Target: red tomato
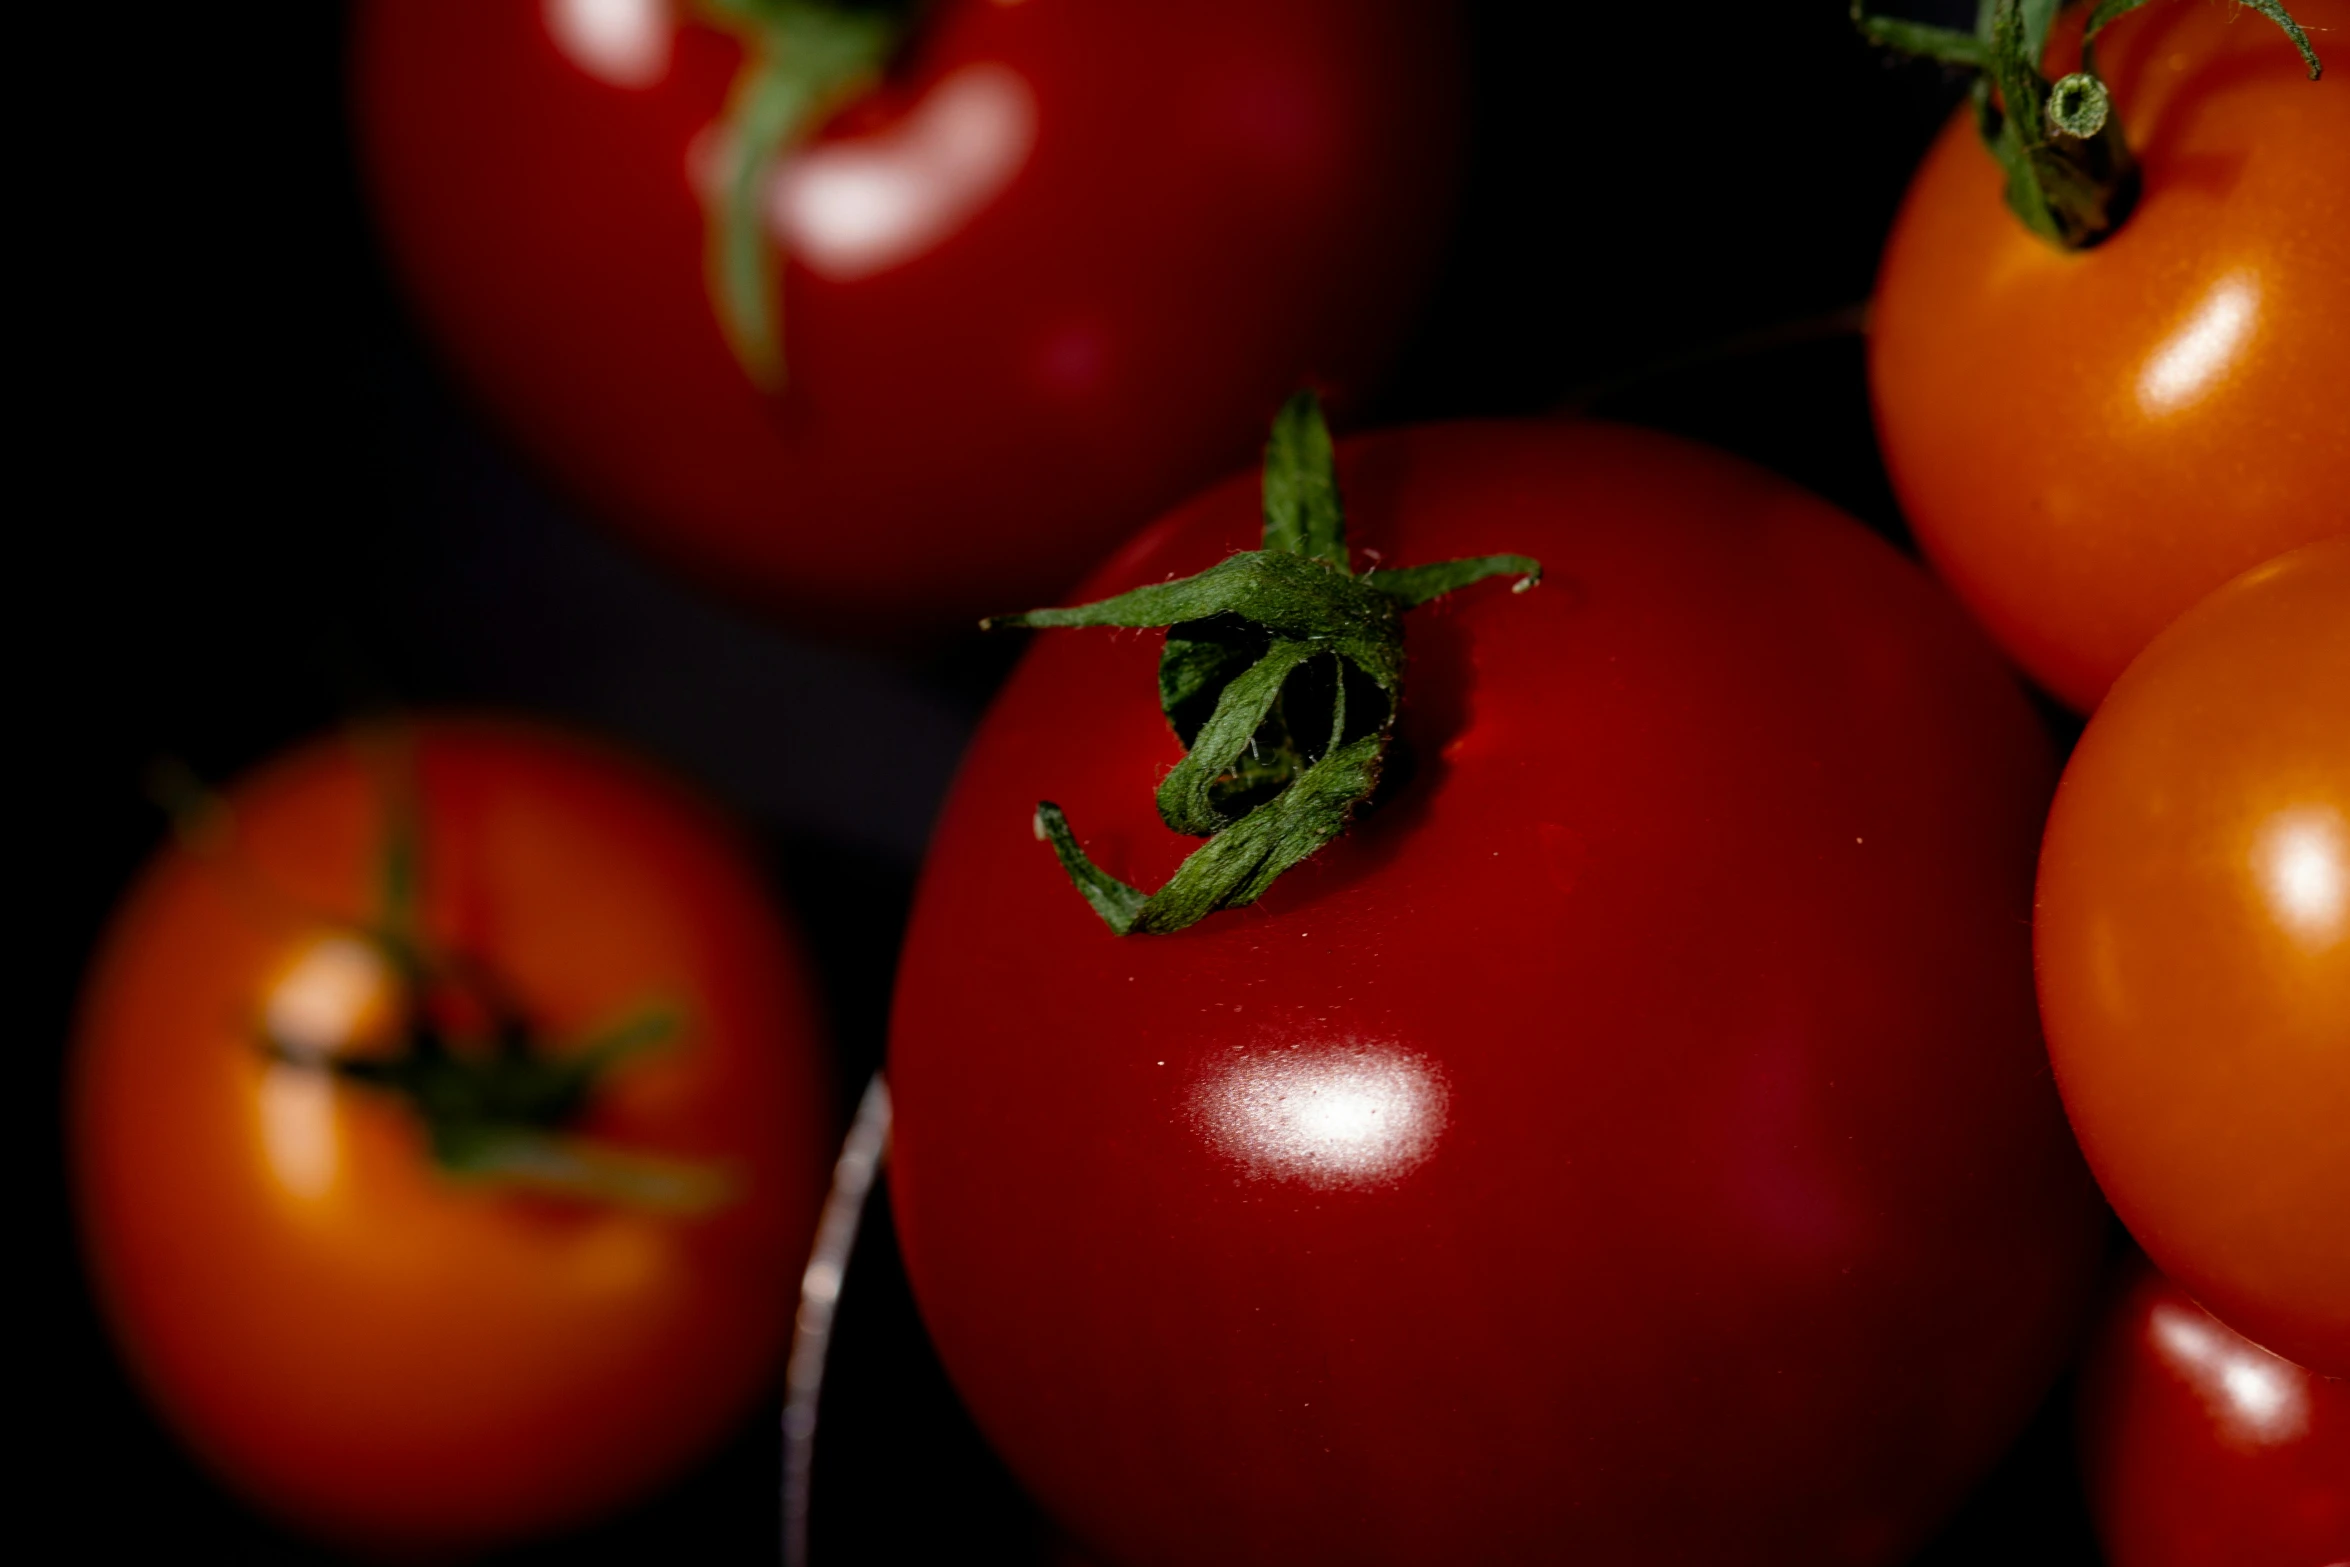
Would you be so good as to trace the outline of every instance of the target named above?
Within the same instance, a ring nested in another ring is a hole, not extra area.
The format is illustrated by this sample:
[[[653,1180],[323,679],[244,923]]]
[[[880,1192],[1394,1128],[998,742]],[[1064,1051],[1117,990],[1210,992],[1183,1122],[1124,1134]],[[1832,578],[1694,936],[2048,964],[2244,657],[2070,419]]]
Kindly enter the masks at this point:
[[[219,1473],[259,1503],[310,1529],[382,1547],[465,1546],[537,1532],[608,1510],[671,1475],[732,1426],[767,1382],[784,1341],[824,1171],[826,1076],[804,963],[724,830],[666,782],[617,757],[532,727],[433,718],[407,730],[422,846],[414,933],[431,982],[404,981],[400,941],[375,890],[387,840],[386,771],[346,739],[325,740],[282,757],[230,793],[225,842],[162,852],[122,907],[91,972],[71,1066],[71,1128],[85,1250],[122,1350],[164,1415]],[[597,1079],[581,1108],[493,1175],[454,1175],[428,1152],[425,1122],[397,1095],[348,1075],[352,1064],[412,1059],[428,1034],[464,1061],[489,1060],[501,1017],[557,1061],[651,1005],[672,1014],[670,1038]],[[629,1199],[585,1194],[582,1166]]]
[[[2116,684],[2073,753],[2048,824],[2040,874],[2037,931],[2041,999],[2051,1057],[2079,1141],[2110,1200],[2156,1263],[2240,1333],[2327,1375],[2350,1375],[2350,955],[2350,535],[2299,550],[2238,579],[2165,630]]]
[[[951,0],[927,7],[894,71],[776,170],[769,224],[780,265],[783,391],[761,393],[730,352],[705,288],[703,173],[743,49],[695,8],[646,0],[383,0],[360,7],[355,56],[358,123],[384,235],[424,317],[460,370],[536,458],[612,520],[704,578],[806,618],[878,628],[935,625],[1053,594],[1161,507],[1247,460],[1281,398],[1307,380],[1347,402],[1388,360],[1442,237],[1461,122],[1459,40],[1442,0],[1123,0],[1117,5]]]
[[[2028,232],[2001,202],[2002,176],[1962,110],[1919,170],[1885,251],[1870,321],[1870,372],[1880,443],[1902,505],[1934,565],[2005,649],[2059,697],[2084,713],[2164,624],[2241,570],[2350,523],[2350,90],[2331,73],[2315,83],[2278,29],[2230,4],[2169,3],[2130,14],[2098,38],[2097,60],[2141,169],[2142,193],[2115,235],[2091,250],[2066,254]],[[2350,44],[2350,0],[2292,0],[2320,51]],[[2077,52],[2077,27],[2057,51]]]
[[[1151,888],[1194,846],[1160,826],[1152,793],[1182,749],[1158,713],[1155,634],[1044,632],[981,727],[937,831],[902,962],[889,1067],[898,1107],[892,1189],[910,1280],[948,1371],[1014,1470],[1082,1541],[1117,1563],[1512,1560],[1887,1563],[1911,1549],[2014,1433],[2060,1363],[2094,1263],[2101,1218],[2044,1076],[2025,949],[2031,856],[2053,770],[2042,733],[1998,661],[1924,576],[1824,503],[1742,463],[1664,436],[1610,426],[1526,423],[1407,429],[1340,448],[1355,546],[1394,565],[1522,551],[1548,573],[1525,595],[1490,582],[1412,612],[1392,797],[1251,904],[1172,935],[1113,937],[1030,831],[1038,798],[1060,802],[1103,871]],[[1148,531],[1084,589],[1087,599],[1204,567],[1259,538],[1255,485],[1234,481]]]
[[[2323,1378],[2264,1351],[2206,1313],[2173,1284],[2140,1262],[2097,1334],[2087,1362],[2080,1403],[2082,1456],[2090,1503],[2109,1567],[2318,1567],[2350,1560],[2350,1383]]]

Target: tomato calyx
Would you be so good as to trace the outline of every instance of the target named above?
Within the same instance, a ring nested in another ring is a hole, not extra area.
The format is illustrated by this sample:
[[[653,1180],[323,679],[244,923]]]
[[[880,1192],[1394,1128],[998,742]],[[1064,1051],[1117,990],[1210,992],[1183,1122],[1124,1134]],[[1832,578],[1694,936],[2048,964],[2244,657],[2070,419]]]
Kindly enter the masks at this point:
[[[615,1071],[666,1046],[683,1027],[682,1013],[667,1004],[640,1004],[586,1037],[557,1047],[541,1036],[490,973],[431,942],[421,921],[422,824],[406,737],[391,728],[359,731],[353,741],[371,755],[384,802],[385,829],[376,864],[374,908],[358,925],[305,917],[255,884],[273,921],[295,913],[309,927],[290,964],[264,994],[257,1029],[260,1053],[274,1066],[326,1073],[341,1084],[397,1100],[420,1123],[434,1167],[461,1180],[677,1214],[707,1212],[733,1195],[726,1172],[702,1164],[636,1152],[574,1131]],[[158,765],[149,786],[173,817],[175,835],[189,852],[238,870],[233,809],[181,764]]]
[[[639,1008],[570,1049],[542,1049],[522,1021],[444,967],[401,974],[408,1021],[389,1049],[344,1053],[263,1030],[262,1049],[272,1062],[329,1073],[339,1082],[398,1100],[421,1123],[435,1167],[461,1179],[504,1183],[555,1195],[668,1211],[700,1212],[724,1199],[727,1184],[719,1172],[681,1161],[644,1156],[568,1132],[615,1067],[662,1047],[679,1029],[678,1014],[662,1005]],[[376,950],[397,972],[403,966],[381,933],[362,931],[341,938]]]
[[[767,214],[773,171],[784,156],[846,101],[871,87],[908,29],[910,4],[849,4],[834,0],[695,0],[702,18],[740,38],[745,55],[713,134],[715,172],[703,189],[705,286],[721,333],[745,374],[764,391],[780,391],[785,376],[775,243]]]
[[[1874,14],[1865,0],[1851,0],[1851,17],[1872,43],[1977,73],[1971,97],[1979,133],[2006,176],[2006,201],[2013,212],[2035,233],[2063,250],[2087,249],[2110,237],[2125,220],[2138,195],[2139,173],[2105,84],[2096,71],[2094,42],[2104,27],[2148,0],[2099,0],[2083,27],[2080,69],[2052,82],[2039,68],[2061,0],[1986,0],[1975,33]],[[2314,82],[2323,70],[2308,36],[2279,0],[2235,0],[2277,24],[2298,50]]]
[[[1033,827],[1096,913],[1118,934],[1179,931],[1217,910],[1252,903],[1286,871],[1338,835],[1377,788],[1403,690],[1402,612],[1488,577],[1515,574],[1519,592],[1540,580],[1541,563],[1519,554],[1464,558],[1416,567],[1351,571],[1331,438],[1317,396],[1301,391],[1276,417],[1263,469],[1264,545],[1195,574],[1084,605],[989,618],[982,628],[1130,627],[1167,629],[1158,676],[1161,708],[1187,752],[1157,790],[1159,814],[1170,830],[1207,839],[1156,893],[1147,894],[1098,868],[1083,851],[1059,806],[1047,800],[1037,805]]]

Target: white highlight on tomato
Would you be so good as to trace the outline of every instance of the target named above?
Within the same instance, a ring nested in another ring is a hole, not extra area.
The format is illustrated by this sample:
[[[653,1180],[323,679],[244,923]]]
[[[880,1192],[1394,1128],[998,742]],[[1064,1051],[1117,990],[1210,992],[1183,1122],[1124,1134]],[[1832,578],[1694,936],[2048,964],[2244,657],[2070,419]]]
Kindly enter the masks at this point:
[[[2332,946],[2350,925],[2350,828],[2339,811],[2325,804],[2278,811],[2263,824],[2255,842],[2252,861],[2274,919],[2305,944],[2320,949]]]
[[[2157,347],[2147,359],[2137,381],[2137,394],[2142,408],[2150,415],[2168,414],[2193,402],[2221,376],[2230,363],[2250,343],[2258,316],[2259,294],[2257,280],[2249,275],[2232,274],[2217,281],[2178,328]]]
[[[2254,1445],[2272,1445],[2294,1440],[2306,1430],[2309,1417],[2308,1399],[2296,1368],[2220,1327],[2198,1313],[2167,1303],[2156,1305],[2150,1315],[2151,1335],[2169,1363],[2199,1392],[2227,1432]]]
[[[334,1102],[335,1084],[327,1072],[319,1067],[274,1060],[265,1067],[257,1101],[263,1151],[269,1171],[283,1188],[298,1198],[313,1199],[323,1195],[332,1187],[340,1160]]]
[[[584,73],[608,85],[632,89],[653,86],[665,77],[671,61],[674,27],[667,0],[542,0],[542,16],[546,31],[561,53]]]
[[[381,947],[362,936],[336,931],[306,944],[266,993],[260,1024],[271,1048],[295,1057],[324,1058],[345,1050],[379,1030],[395,1003],[399,981]],[[319,1198],[333,1185],[339,1162],[334,1080],[327,1070],[301,1060],[273,1059],[265,1066],[257,1097],[262,1149],[269,1170],[282,1187],[298,1198]]]
[[[336,929],[298,950],[261,1002],[261,1033],[272,1049],[295,1060],[272,1060],[263,1068],[257,1105],[261,1119],[261,1151],[278,1183],[299,1198],[325,1196],[342,1157],[336,1137],[335,1078],[318,1062],[381,1034],[400,1002],[400,981],[382,947],[363,936]]]
[[[901,121],[874,135],[826,142],[785,160],[774,179],[769,220],[784,251],[822,278],[845,282],[875,274],[914,259],[961,229],[1017,177],[1035,143],[1038,117],[1035,94],[1021,75],[998,63],[975,63],[958,68],[938,82]]]
[[[1446,1122],[1447,1091],[1429,1064],[1390,1046],[1351,1043],[1242,1054],[1202,1083],[1194,1106],[1211,1141],[1257,1178],[1295,1181],[1322,1189],[1372,1186],[1392,1182],[1424,1162],[1435,1148]]]
[[[347,1048],[384,1015],[399,984],[383,951],[373,942],[355,934],[337,933],[320,937],[306,946],[267,992],[262,1021],[267,1040],[295,1054],[328,1055]]]

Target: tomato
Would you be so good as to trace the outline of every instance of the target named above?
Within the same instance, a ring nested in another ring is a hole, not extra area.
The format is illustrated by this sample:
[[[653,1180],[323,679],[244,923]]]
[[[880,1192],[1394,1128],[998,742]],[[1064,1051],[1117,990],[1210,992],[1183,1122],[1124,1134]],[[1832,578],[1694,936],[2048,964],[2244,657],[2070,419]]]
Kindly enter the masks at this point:
[[[2093,249],[2066,253],[2031,234],[2001,202],[2002,175],[1962,111],[1939,139],[1913,182],[1884,254],[1870,318],[1869,370],[1880,442],[1899,500],[1934,565],[2006,650],[2053,693],[2084,713],[2165,623],[2237,573],[2350,522],[2350,202],[2350,91],[2332,74],[2314,83],[2277,29],[2230,4],[2168,3],[2127,15],[2097,39],[2097,62],[2141,171],[2141,194],[2114,234]],[[2292,8],[2321,50],[2350,35],[2350,0],[2296,0]]]
[[[2140,1262],[2102,1323],[2088,1356],[2080,1401],[2082,1458],[2091,1506],[2110,1567],[2315,1567],[2350,1559],[2350,1384],[2317,1376],[2246,1341],[2196,1305],[2182,1290]]]
[[[2051,1056],[2074,1130],[2110,1201],[2156,1263],[2239,1333],[2328,1376],[2350,1373],[2350,1142],[2350,846],[2350,536],[2303,548],[2241,577],[2165,630],[2115,685],[2072,756],[2048,823],[2039,881],[2037,937],[2041,1000]]]
[[[1444,232],[1462,113],[1457,23],[1442,0],[1133,0],[1117,5],[949,0],[924,8],[896,65],[775,168],[768,228],[780,282],[781,388],[764,392],[735,358],[705,285],[705,181],[744,47],[700,8],[648,0],[383,0],[360,7],[354,53],[358,127],[382,232],[423,317],[467,382],[541,463],[606,517],[708,582],[826,626],[931,627],[1054,594],[1162,506],[1248,460],[1274,407],[1303,380],[1357,399],[1391,355]]]
[[[404,1549],[477,1545],[580,1521],[648,1490],[729,1430],[768,1381],[785,1338],[821,1186],[829,1104],[807,970],[727,832],[666,781],[584,743],[508,722],[428,717],[394,747],[330,738],[286,754],[235,788],[205,841],[162,851],[124,903],[92,967],[70,1068],[70,1129],[85,1254],[122,1351],[165,1417],[222,1476],[261,1505],[329,1537]],[[526,1028],[529,1062],[580,1062],[591,1041],[634,1026],[643,1049],[608,1066],[551,1136],[488,1142],[451,1119],[429,1125],[382,1074],[434,1041],[459,1063],[499,1060],[501,1029]],[[420,833],[411,921],[374,889],[399,879],[396,825],[410,810]]]
[[[1162,828],[1152,795],[1182,751],[1157,707],[1158,635],[1097,629],[1043,632],[980,727],[935,835],[901,965],[891,1046],[894,1209],[913,1291],[951,1377],[1011,1467],[1089,1548],[1119,1563],[1475,1560],[1892,1562],[1914,1545],[2016,1431],[2060,1362],[2097,1253],[2101,1216],[2044,1075],[2025,953],[2030,865],[2053,768],[2043,734],[1997,659],[1924,576],[1824,503],[1735,460],[1662,435],[1600,425],[1482,423],[1400,430],[1339,449],[1357,556],[1401,566],[1508,551],[1540,559],[1540,587],[1472,586],[1404,617],[1408,667],[1385,801],[1253,902],[1171,935],[1113,935],[1031,832],[1038,799],[1057,801],[1105,873],[1152,887],[1194,844]],[[1150,529],[1088,585],[1088,598],[1198,570],[1258,540],[1254,485],[1229,483]]]

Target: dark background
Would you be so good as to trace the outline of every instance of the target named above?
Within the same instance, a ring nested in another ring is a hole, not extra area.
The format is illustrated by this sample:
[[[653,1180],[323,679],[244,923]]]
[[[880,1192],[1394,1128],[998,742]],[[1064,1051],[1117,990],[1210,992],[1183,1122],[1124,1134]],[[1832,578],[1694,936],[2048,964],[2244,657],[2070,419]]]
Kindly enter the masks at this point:
[[[32,1276],[49,1321],[35,1361],[50,1404],[34,1428],[46,1471],[31,1478],[80,1552],[165,1546],[263,1562],[317,1559],[217,1491],[150,1419],[117,1368],[84,1291],[65,1195],[55,1107],[79,970],[110,905],[162,833],[141,778],[164,755],[218,781],[353,712],[394,702],[509,705],[573,720],[635,744],[712,790],[749,823],[787,900],[822,892],[833,913],[811,931],[842,1047],[844,1093],[878,1060],[896,938],[930,819],[963,740],[1017,648],[971,638],[913,657],[829,650],[695,597],[592,528],[504,448],[419,340],[377,258],[345,128],[340,7],[282,3],[80,12],[19,47],[19,67],[51,78],[16,161],[35,206],[16,340],[35,416],[18,449],[31,466],[14,533],[31,547],[10,573],[26,710],[18,770],[34,784],[16,860],[31,864],[25,1083]],[[1777,468],[1901,538],[1870,436],[1858,338],[1804,329],[1727,356],[1710,350],[1780,324],[1815,322],[1863,300],[1903,181],[1960,90],[1935,69],[1878,60],[1853,37],[1838,0],[1668,8],[1486,4],[1471,6],[1477,62],[1473,164],[1453,255],[1376,421],[1535,411],[1565,402],[1702,437]],[[818,1482],[819,1561],[895,1560],[922,1534],[968,1560],[1015,1552],[1037,1528],[970,1436],[925,1353],[883,1229],[868,1233],[852,1273]],[[767,1412],[683,1485],[593,1534],[528,1553],[528,1560],[772,1559],[778,1441]],[[2095,1561],[2078,1513],[2060,1397],[1931,1555],[1932,1562]],[[1904,9],[1963,24],[1970,1]]]

